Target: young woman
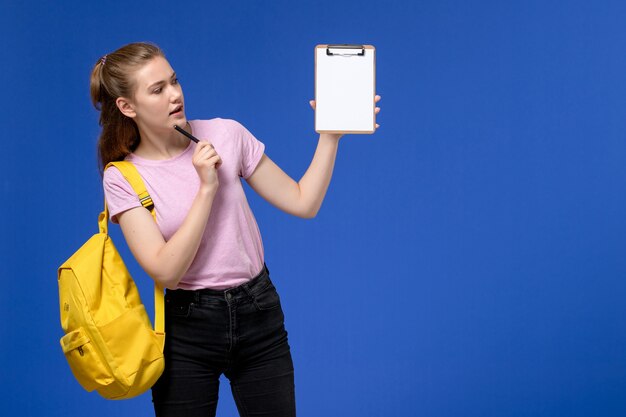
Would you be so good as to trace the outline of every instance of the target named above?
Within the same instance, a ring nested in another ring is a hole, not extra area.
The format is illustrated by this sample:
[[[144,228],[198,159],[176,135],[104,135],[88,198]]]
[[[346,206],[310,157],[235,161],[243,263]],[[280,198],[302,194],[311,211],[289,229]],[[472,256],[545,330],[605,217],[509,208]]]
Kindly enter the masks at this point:
[[[220,374],[228,376],[240,415],[295,416],[294,372],[280,301],[265,264],[260,232],[246,199],[241,182],[241,177],[263,198],[286,213],[305,218],[314,217],[320,208],[331,178],[340,135],[322,134],[310,166],[300,181],[296,183],[264,154],[264,145],[239,123],[229,119],[186,120],[182,87],[160,48],[149,43],[132,43],[104,56],[95,64],[91,76],[91,99],[100,114],[101,133],[98,146],[102,167],[111,161],[128,159],[137,167],[153,200],[157,215],[156,223],[116,167],[108,168],[103,175],[103,186],[112,222],[119,223],[130,250],[147,273],[166,288],[166,370],[151,390],[156,416],[215,416]],[[195,144],[174,129],[175,124],[201,140]]]

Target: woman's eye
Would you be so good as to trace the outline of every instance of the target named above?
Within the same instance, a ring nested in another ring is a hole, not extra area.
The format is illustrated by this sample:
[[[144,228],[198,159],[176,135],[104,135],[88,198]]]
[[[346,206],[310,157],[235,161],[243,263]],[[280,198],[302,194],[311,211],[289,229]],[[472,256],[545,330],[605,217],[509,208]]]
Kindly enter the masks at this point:
[[[153,93],[158,94],[161,92],[161,88],[158,88],[154,90],[153,89]]]
[[[172,84],[178,84],[179,80],[178,78],[174,78]]]

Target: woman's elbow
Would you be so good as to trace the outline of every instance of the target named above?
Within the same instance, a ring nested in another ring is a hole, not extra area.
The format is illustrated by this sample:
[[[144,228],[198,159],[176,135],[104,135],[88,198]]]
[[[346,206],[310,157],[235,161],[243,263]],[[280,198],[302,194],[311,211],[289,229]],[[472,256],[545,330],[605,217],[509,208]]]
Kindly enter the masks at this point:
[[[304,219],[312,219],[316,217],[318,213],[320,208],[318,207],[309,207],[299,211],[296,215],[297,216]]]
[[[177,288],[179,282],[182,277],[180,277],[170,271],[165,270],[160,268],[158,269],[145,269],[146,273],[155,281],[155,283],[164,288],[173,290]]]
[[[173,281],[162,275],[153,273],[146,271],[146,272],[154,282],[156,286],[157,285],[165,289],[175,289],[176,285]]]

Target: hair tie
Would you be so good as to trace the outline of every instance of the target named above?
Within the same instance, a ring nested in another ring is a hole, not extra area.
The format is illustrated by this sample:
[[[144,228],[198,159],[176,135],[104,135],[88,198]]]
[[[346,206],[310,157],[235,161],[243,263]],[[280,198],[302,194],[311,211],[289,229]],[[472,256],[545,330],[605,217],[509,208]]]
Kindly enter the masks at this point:
[[[100,62],[104,67],[104,65],[106,61],[107,54],[106,54],[101,58]]]

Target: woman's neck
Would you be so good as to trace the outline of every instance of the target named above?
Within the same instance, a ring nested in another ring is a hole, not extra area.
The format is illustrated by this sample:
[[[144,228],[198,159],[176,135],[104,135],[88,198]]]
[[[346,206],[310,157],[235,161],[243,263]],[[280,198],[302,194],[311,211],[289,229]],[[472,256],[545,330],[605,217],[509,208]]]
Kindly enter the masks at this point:
[[[184,151],[189,145],[189,139],[173,129],[166,137],[163,133],[153,132],[147,129],[140,128],[140,143],[133,153],[139,157],[152,160],[167,160],[175,157]],[[184,128],[187,132],[192,133],[191,125],[187,122]]]

